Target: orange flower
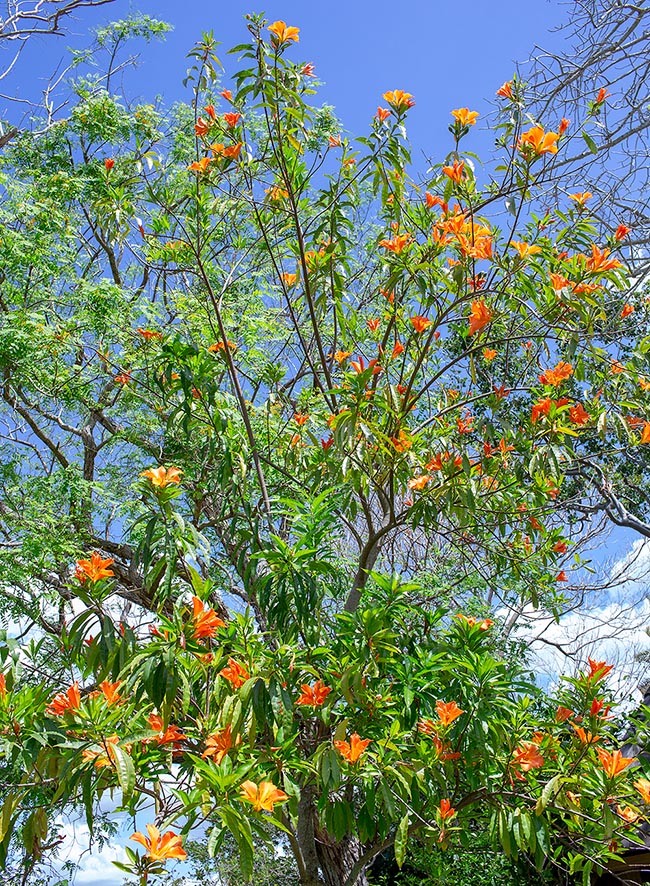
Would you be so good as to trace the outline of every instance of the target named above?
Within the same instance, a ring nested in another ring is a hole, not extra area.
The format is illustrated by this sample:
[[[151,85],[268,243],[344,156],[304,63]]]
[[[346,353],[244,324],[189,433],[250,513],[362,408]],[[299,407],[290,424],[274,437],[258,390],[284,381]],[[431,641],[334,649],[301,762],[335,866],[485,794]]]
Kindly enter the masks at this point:
[[[357,732],[351,735],[350,742],[342,740],[334,741],[334,746],[340,753],[344,759],[351,763],[355,763],[365,751],[367,747],[372,741],[369,739],[361,739]]]
[[[224,120],[229,128],[232,128],[236,126],[241,117],[241,113],[228,112],[223,115]]]
[[[650,781],[644,778],[642,778],[634,782],[634,785],[637,789],[642,798],[643,802],[646,804],[650,804]]]
[[[394,359],[399,356],[403,353],[405,349],[403,345],[398,341],[397,341],[395,345],[391,354],[391,358]]]
[[[228,101],[232,102],[233,96],[232,97],[232,93],[229,89],[225,89],[221,91],[220,95],[225,99]]]
[[[409,109],[414,106],[415,102],[412,95],[402,90],[394,90],[384,93],[383,96],[384,100],[395,110],[399,113],[400,111]]]
[[[160,831],[152,824],[147,824],[146,827],[149,837],[145,837],[141,832],[137,832],[132,835],[130,839],[139,843],[145,847],[146,851],[145,856],[153,861],[165,861],[168,859],[175,859],[184,860],[188,857],[182,846],[182,838],[170,831],[161,836]]]
[[[493,318],[493,313],[483,300],[474,300],[471,305],[471,309],[469,317],[469,330],[468,334],[472,335],[486,326]]]
[[[46,713],[53,716],[61,716],[68,712],[73,712],[78,710],[81,704],[81,700],[78,683],[76,680],[68,689],[65,693],[58,693],[45,709]]]
[[[597,104],[601,104],[611,95],[605,87],[602,87],[599,91],[595,100]]]
[[[556,292],[562,290],[570,285],[569,280],[565,277],[559,274],[551,273],[550,276],[551,284],[553,288]]]
[[[159,466],[158,468],[145,470],[139,475],[148,479],[153,487],[163,489],[172,484],[180,485],[183,471],[178,468],[174,467],[165,468],[164,466]]]
[[[568,577],[565,571],[561,570],[557,575],[555,579],[556,582],[568,582]]]
[[[408,482],[408,488],[412,490],[422,491],[434,477],[426,474],[411,478]]]
[[[458,184],[462,182],[464,171],[464,161],[459,162],[455,159],[452,166],[447,165],[442,167],[442,173]]]
[[[377,108],[376,118],[381,122],[383,122],[390,116],[391,112],[389,109],[382,108],[381,106]]]
[[[119,703],[122,699],[118,691],[123,682],[119,680],[113,683],[106,681],[104,681],[98,685],[108,705]]]
[[[587,200],[594,196],[591,192],[579,192],[574,194],[569,195],[569,199],[574,200],[579,206],[584,207]]]
[[[350,356],[352,352],[346,351],[337,351],[334,355],[334,360],[340,364]]]
[[[297,273],[291,273],[285,272],[281,274],[281,279],[283,283],[287,288],[291,288],[296,284],[297,278]]]
[[[497,90],[496,95],[502,97],[512,100],[513,98],[512,81],[507,81]]]
[[[441,701],[436,701],[436,710],[441,723],[443,727],[447,727],[449,725],[458,717],[464,713],[464,711],[460,709],[455,701],[446,703]]]
[[[284,199],[288,198],[289,195],[287,190],[279,186],[275,185],[271,187],[264,190],[268,197],[271,202],[278,202]]]
[[[250,677],[249,673],[244,666],[241,665],[233,659],[229,657],[228,662],[228,666],[224,668],[220,671],[220,675],[229,681],[235,689],[236,689],[243,685]]]
[[[216,119],[216,111],[214,105],[210,104],[204,107],[204,109],[213,121],[214,120]]]
[[[575,723],[570,723],[581,743],[587,745],[594,744],[600,740],[600,736],[594,735],[590,732],[585,730],[580,726]]]
[[[159,745],[171,743],[178,745],[182,740],[188,737],[182,733],[179,727],[173,724],[169,724],[167,729],[163,729],[163,720],[158,714],[152,713],[148,716],[147,721],[151,729],[159,733],[158,737],[151,739]]]
[[[432,324],[431,320],[421,315],[417,315],[410,318],[410,321],[414,328],[417,333],[422,333]]]
[[[113,735],[101,741],[100,745],[103,750],[98,750],[90,748],[83,749],[82,758],[85,762],[93,762],[95,768],[102,768],[114,765],[115,761],[114,747],[118,744],[119,740],[118,735]]]
[[[539,156],[547,153],[556,154],[558,150],[556,143],[559,138],[558,134],[551,132],[545,133],[541,126],[534,126],[522,135],[518,145],[519,150],[523,153],[531,153]]]
[[[624,758],[619,750],[610,752],[603,748],[597,748],[597,753],[601,764],[607,776],[611,778],[615,777],[625,770],[630,765],[638,761],[634,758]]]
[[[486,362],[491,362],[497,355],[497,351],[493,349],[487,347],[483,349],[483,357]]]
[[[511,245],[519,254],[522,259],[526,258],[527,256],[537,254],[542,251],[541,247],[537,245],[530,245],[524,242],[511,241]]]
[[[461,108],[450,111],[452,115],[460,126],[470,126],[475,124],[480,112],[471,111],[467,108]]]
[[[626,303],[623,308],[621,314],[621,319],[625,318],[634,312],[634,306],[628,303]]]
[[[298,705],[317,707],[322,706],[328,696],[332,690],[328,687],[319,679],[312,687],[308,684],[302,684],[300,688],[302,693],[295,702]]]
[[[258,812],[263,810],[271,812],[276,804],[284,802],[288,799],[288,795],[283,791],[279,789],[271,782],[262,781],[257,785],[251,781],[246,781],[241,785],[242,799],[252,804],[255,812]]]
[[[100,554],[96,551],[91,554],[90,559],[81,559],[76,562],[75,572],[75,576],[82,585],[89,581],[94,583],[114,576],[114,572],[109,568],[114,562],[114,558],[102,558]]]
[[[641,435],[640,444],[650,444],[650,421],[645,421],[643,427]]]
[[[538,745],[530,741],[524,741],[514,750],[513,761],[513,766],[517,766],[526,772],[536,768],[541,768],[544,764],[544,758],[540,755]]]
[[[110,158],[106,158],[104,161],[105,168],[108,173],[114,166],[115,162],[115,160],[111,158]]]
[[[621,223],[617,228],[615,234],[615,239],[618,241],[623,241],[631,230],[632,229]]]
[[[412,448],[413,441],[410,435],[405,430],[400,430],[398,437],[390,437],[390,441],[397,452],[402,453]]]
[[[593,273],[600,273],[622,267],[622,263],[616,259],[609,259],[610,250],[604,248],[601,252],[595,244],[592,244],[592,256],[586,260],[586,268]]]
[[[233,743],[231,733],[231,725],[229,724],[225,729],[211,734],[206,740],[206,748],[202,755],[203,758],[212,757],[217,765],[219,765],[232,747]]]
[[[197,136],[201,137],[207,134],[211,127],[211,123],[207,121],[201,117],[199,117],[194,127],[195,133]]]
[[[220,618],[216,614],[212,608],[205,609],[203,601],[196,596],[193,596],[193,614],[192,618],[193,626],[193,633],[195,638],[214,637],[218,628],[225,627],[225,622]]]
[[[565,707],[560,705],[557,709],[555,718],[557,723],[563,722],[567,720],[574,715],[573,711]]]
[[[275,46],[280,46],[286,43],[293,42],[299,42],[299,35],[300,28],[287,26],[284,21],[277,21],[268,27],[268,29],[272,36],[272,41]]]
[[[572,423],[580,425],[586,424],[591,418],[588,412],[584,408],[581,403],[579,403],[569,409],[569,416]]]
[[[378,246],[399,255],[410,242],[412,239],[412,235],[408,233],[397,235],[389,239],[384,239],[379,242]]]
[[[561,120],[558,131],[560,136],[564,134],[570,125],[570,121],[566,118],[564,116]]]
[[[130,383],[132,379],[132,375],[130,371],[127,371],[116,374],[113,380],[118,384],[126,385]]]
[[[545,370],[545,372],[539,376],[539,380],[543,385],[552,386],[558,386],[565,380],[571,377],[574,371],[572,365],[561,360],[554,369]]]
[[[197,161],[195,161],[186,168],[190,171],[197,172],[203,174],[206,172],[212,159],[206,156]]]
[[[0,699],[5,699],[7,694],[5,673],[0,672]]]
[[[629,823],[633,823],[639,819],[639,813],[637,812],[629,806],[623,807],[617,804],[616,809],[619,816],[624,820]]]
[[[371,319],[367,321],[367,327],[371,332],[375,332],[378,328],[380,324],[380,319]]]
[[[315,67],[313,63],[307,63],[301,68],[300,72],[303,76],[314,77],[315,75]]]
[[[589,671],[587,675],[588,680],[594,679],[595,683],[603,679],[613,670],[614,666],[612,665],[607,665],[606,662],[599,662],[588,657]]]
[[[456,810],[451,807],[451,803],[449,799],[442,799],[439,806],[440,812],[440,817],[443,821],[456,815]]]
[[[552,546],[552,550],[557,553],[563,554],[567,552],[568,548],[566,542],[562,541],[558,541]]]

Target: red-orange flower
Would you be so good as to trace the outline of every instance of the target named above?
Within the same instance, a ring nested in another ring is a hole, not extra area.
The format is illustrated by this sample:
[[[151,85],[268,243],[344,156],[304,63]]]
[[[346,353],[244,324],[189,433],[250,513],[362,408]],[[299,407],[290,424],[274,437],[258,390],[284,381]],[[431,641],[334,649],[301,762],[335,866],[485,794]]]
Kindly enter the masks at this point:
[[[274,45],[279,46],[291,42],[299,42],[298,36],[300,29],[296,27],[287,26],[284,21],[277,21],[268,27],[268,29],[272,36],[272,41]]]
[[[174,724],[169,724],[165,730],[163,727],[163,721],[159,714],[151,713],[147,719],[149,725],[152,730],[160,734],[153,740],[159,745],[172,743],[177,746],[181,741],[188,737]]]
[[[618,241],[623,241],[631,230],[632,229],[621,223],[617,228],[615,234],[615,239]]]
[[[146,827],[149,837],[145,837],[141,832],[137,832],[132,835],[130,839],[139,843],[145,847],[146,851],[145,856],[153,861],[165,861],[168,859],[175,859],[184,860],[188,857],[182,846],[182,838],[170,831],[161,836],[160,831],[152,824],[147,824]]]
[[[470,126],[475,124],[480,112],[471,111],[467,108],[461,108],[450,111],[452,115],[459,125],[464,126]]]
[[[440,722],[444,728],[452,723],[456,719],[464,713],[464,711],[458,707],[457,703],[454,701],[446,703],[439,700],[436,703],[436,709]]]
[[[313,686],[306,684],[300,684],[301,694],[296,701],[297,705],[317,707],[322,706],[328,696],[332,690],[324,684],[321,680],[317,680]]]
[[[151,483],[151,485],[157,488],[163,489],[172,484],[180,485],[183,471],[178,468],[174,467],[165,468],[164,466],[159,466],[158,468],[150,469],[141,472],[140,476],[147,478]]]
[[[351,735],[350,742],[342,740],[334,741],[334,746],[344,758],[351,763],[355,763],[365,751],[367,747],[372,741],[369,739],[361,739],[357,732]]]
[[[603,748],[597,748],[597,753],[601,764],[605,772],[610,778],[614,778],[626,769],[630,765],[637,762],[636,758],[627,758],[623,757],[620,750],[610,752]]]
[[[431,320],[421,315],[417,315],[410,318],[410,322],[417,333],[422,333],[432,324]]]
[[[288,799],[288,795],[283,791],[279,789],[271,782],[262,781],[257,785],[251,781],[246,781],[241,785],[242,799],[252,804],[255,811],[259,812],[263,810],[271,812],[276,804],[284,802]]]
[[[81,559],[76,562],[75,572],[75,576],[82,585],[88,581],[95,582],[114,576],[114,572],[109,568],[114,562],[114,558],[102,558],[100,554],[96,551],[91,554],[90,559]]]
[[[559,138],[558,134],[551,132],[545,133],[541,126],[535,126],[521,135],[518,145],[519,150],[525,153],[528,152],[539,156],[546,153],[555,154],[558,150],[556,143]]]
[[[218,628],[225,626],[225,622],[220,618],[216,614],[212,608],[205,609],[203,601],[196,596],[192,596],[193,608],[193,615],[192,619],[193,625],[193,633],[196,638],[214,637]]]
[[[634,312],[634,306],[628,303],[626,303],[623,308],[621,314],[621,319],[625,318]]]
[[[567,720],[574,715],[573,711],[561,705],[557,709],[555,718],[557,723],[563,722]]]
[[[381,240],[378,245],[387,250],[399,255],[412,240],[412,235],[408,233],[396,235],[393,238]]]
[[[443,821],[447,819],[455,816],[456,810],[452,807],[449,799],[441,799],[439,807],[440,813],[440,817]]]
[[[414,106],[415,102],[412,95],[402,90],[395,90],[384,93],[383,96],[384,100],[394,109],[399,112],[410,108]]]
[[[559,135],[563,135],[569,127],[570,122],[567,118],[563,117],[561,120],[558,131],[559,131]]]
[[[634,785],[637,789],[642,798],[643,802],[646,804],[650,804],[650,781],[644,778],[642,778],[634,782]]]
[[[241,686],[249,679],[250,675],[246,668],[230,657],[228,660],[228,666],[224,668],[220,671],[220,675],[229,681],[235,689],[239,688]]]
[[[81,704],[81,700],[78,683],[76,680],[68,689],[65,693],[59,693],[54,697],[45,710],[47,714],[55,716],[61,716],[68,712],[73,712],[78,710]]]
[[[229,112],[223,115],[224,120],[229,128],[235,127],[241,118],[241,113]]]
[[[512,100],[513,96],[512,81],[507,81],[496,91],[496,95],[502,97]]]
[[[605,248],[601,251],[595,244],[592,244],[592,253],[591,257],[587,258],[586,266],[589,271],[596,273],[600,273],[622,267],[622,263],[617,259],[609,259],[610,250]]]
[[[599,662],[588,657],[589,671],[586,679],[598,682],[603,679],[613,670],[614,666],[612,665],[607,665],[606,662]]]
[[[381,122],[383,122],[390,116],[391,112],[389,109],[382,108],[381,106],[377,108],[376,118]]]
[[[540,253],[542,250],[539,245],[531,245],[525,242],[511,241],[510,245],[517,251],[522,259],[532,255]]]
[[[572,423],[580,425],[586,424],[591,418],[588,412],[584,408],[580,402],[569,409],[569,416]]]
[[[591,192],[579,192],[574,194],[569,195],[569,199],[573,200],[580,206],[584,207],[588,199],[594,196]]]
[[[604,86],[599,91],[595,100],[597,104],[603,103],[611,94]]]
[[[113,683],[108,681],[104,681],[98,685],[108,705],[119,703],[122,699],[119,693],[119,689],[123,682],[119,680]]]
[[[650,444],[650,421],[645,421],[643,427],[640,440],[640,444]]]
[[[472,302],[469,318],[469,335],[472,335],[484,328],[493,318],[493,313],[483,300],[476,300]]]
[[[453,165],[449,166],[449,165],[442,167],[442,173],[458,184],[462,182],[464,174],[464,161],[460,161],[454,160]]]
[[[420,491],[424,489],[433,478],[432,476],[425,474],[415,477],[411,478],[408,482],[408,489]]]
[[[104,163],[106,171],[108,172],[114,167],[115,161],[113,158],[105,158]]]
[[[231,732],[231,725],[229,724],[225,729],[211,734],[206,740],[206,748],[202,755],[203,758],[212,757],[218,766],[233,746],[233,742]]]
[[[549,369],[539,376],[540,382],[545,385],[552,386],[558,386],[565,380],[571,377],[574,371],[572,365],[561,360],[554,369]]]
[[[539,752],[539,748],[536,743],[529,741],[523,741],[515,750],[513,756],[513,766],[517,766],[526,772],[536,768],[541,768],[544,764],[544,759]]]

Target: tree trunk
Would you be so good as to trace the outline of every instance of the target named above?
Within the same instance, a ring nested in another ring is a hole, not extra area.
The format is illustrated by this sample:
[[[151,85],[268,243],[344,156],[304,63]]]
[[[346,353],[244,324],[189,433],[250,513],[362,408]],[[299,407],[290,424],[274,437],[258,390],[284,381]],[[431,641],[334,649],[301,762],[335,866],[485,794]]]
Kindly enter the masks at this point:
[[[356,837],[346,837],[339,842],[332,840],[326,832],[319,830],[316,842],[316,846],[320,869],[325,886],[344,886],[356,863],[363,854],[363,848],[359,841]],[[352,886],[368,886],[367,875],[363,872],[357,876]]]

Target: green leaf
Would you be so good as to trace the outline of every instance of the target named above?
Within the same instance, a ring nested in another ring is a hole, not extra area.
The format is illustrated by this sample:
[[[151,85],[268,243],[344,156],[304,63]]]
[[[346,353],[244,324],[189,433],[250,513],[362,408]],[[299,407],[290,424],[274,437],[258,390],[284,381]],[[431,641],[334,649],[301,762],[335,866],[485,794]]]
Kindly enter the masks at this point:
[[[588,134],[587,132],[583,130],[582,135],[590,151],[594,154],[598,154],[598,147],[592,138]]]
[[[404,863],[408,839],[409,816],[407,812],[400,821],[395,834],[394,849],[395,859],[398,866],[401,869]]]
[[[118,745],[113,745],[110,752],[114,760],[118,779],[123,793],[123,801],[125,802],[132,796],[135,785],[135,771],[133,763],[129,754],[122,748]]]

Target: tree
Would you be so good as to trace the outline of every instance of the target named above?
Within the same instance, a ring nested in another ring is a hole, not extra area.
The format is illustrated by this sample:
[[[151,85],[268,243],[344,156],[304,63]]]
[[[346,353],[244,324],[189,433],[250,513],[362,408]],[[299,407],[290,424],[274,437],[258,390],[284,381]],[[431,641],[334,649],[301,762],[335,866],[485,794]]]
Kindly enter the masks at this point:
[[[571,136],[563,119],[555,131],[526,123],[517,79],[498,90],[505,111],[496,131],[504,162],[484,188],[464,147],[477,115],[466,108],[452,111],[451,150],[425,173],[413,170],[404,126],[414,97],[400,90],[387,91],[366,136],[353,143],[343,136],[331,109],[312,105],[314,65],[292,61],[299,30],[251,16],[232,90],[221,88],[214,39],[207,34],[191,53],[191,104],[166,113],[154,106],[127,107],[96,80],[79,77],[71,116],[17,140],[2,158],[2,282],[0,360],[3,372],[2,577],[6,610],[42,632],[31,648],[7,643],[0,709],[6,752],[3,852],[20,829],[27,857],[39,857],[47,841],[48,811],[81,802],[91,827],[96,800],[117,790],[126,811],[150,808],[151,820],[126,868],[144,883],[185,852],[180,834],[207,827],[212,853],[231,835],[250,876],[255,840],[273,841],[272,826],[287,836],[303,886],[365,884],[371,860],[390,847],[401,866],[411,839],[440,850],[471,845],[476,820],[486,825],[508,855],[526,851],[538,866],[554,864],[585,877],[634,834],[650,785],[616,748],[616,722],[608,718],[607,663],[592,659],[551,698],[540,691],[497,623],[498,607],[529,605],[560,611],[583,525],[572,516],[583,498],[576,465],[648,465],[646,342],[638,335],[648,305],[628,303],[620,251],[629,231],[623,223],[597,243],[582,192],[543,212],[535,204]],[[586,132],[608,99],[599,92],[584,110]],[[130,32],[123,22],[105,33],[109,45]]]

